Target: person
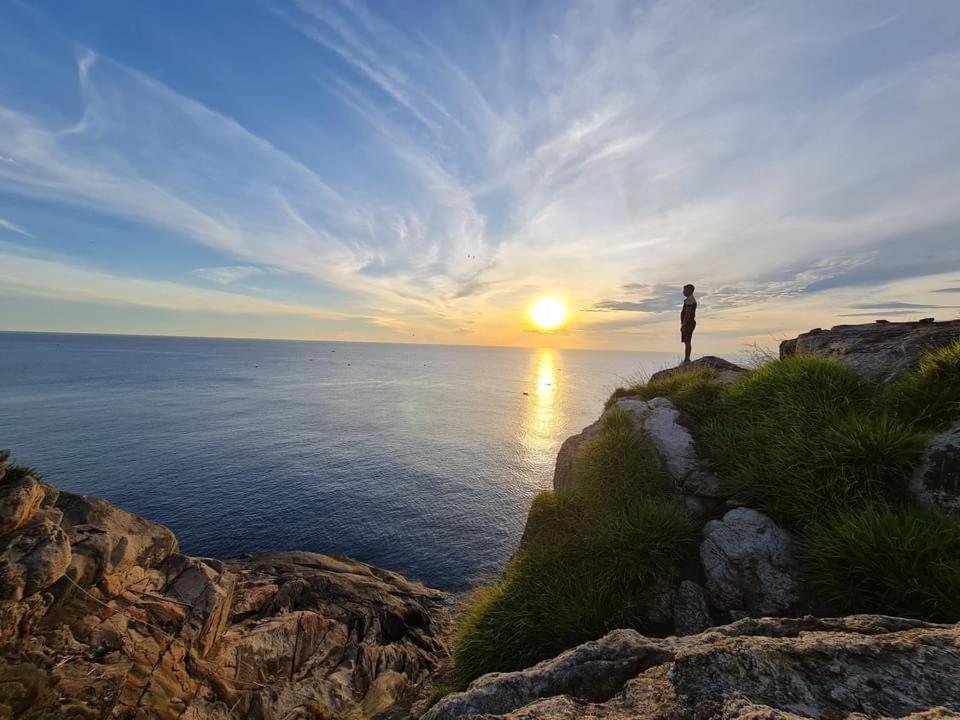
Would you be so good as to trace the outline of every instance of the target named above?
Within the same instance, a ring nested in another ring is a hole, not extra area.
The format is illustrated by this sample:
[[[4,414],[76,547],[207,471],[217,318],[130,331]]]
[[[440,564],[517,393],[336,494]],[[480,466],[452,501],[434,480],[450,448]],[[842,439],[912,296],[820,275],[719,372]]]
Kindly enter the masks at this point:
[[[684,299],[681,311],[681,340],[685,348],[684,364],[690,363],[692,335],[696,327],[696,317],[697,302],[694,296],[695,285],[690,284],[686,284],[683,288]]]

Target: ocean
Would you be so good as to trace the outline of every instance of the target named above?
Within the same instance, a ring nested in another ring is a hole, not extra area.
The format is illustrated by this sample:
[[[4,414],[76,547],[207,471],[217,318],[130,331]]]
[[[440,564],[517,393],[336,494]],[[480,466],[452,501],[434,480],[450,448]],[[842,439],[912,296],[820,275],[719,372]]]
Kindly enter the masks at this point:
[[[385,344],[21,333],[0,333],[0,448],[11,448],[16,462],[31,465],[63,490],[102,497],[173,529],[185,553],[226,558],[287,548],[348,555],[449,591],[460,591],[501,569],[518,544],[532,497],[549,487],[560,442],[597,418],[607,395],[617,386],[678,361],[677,354]]]

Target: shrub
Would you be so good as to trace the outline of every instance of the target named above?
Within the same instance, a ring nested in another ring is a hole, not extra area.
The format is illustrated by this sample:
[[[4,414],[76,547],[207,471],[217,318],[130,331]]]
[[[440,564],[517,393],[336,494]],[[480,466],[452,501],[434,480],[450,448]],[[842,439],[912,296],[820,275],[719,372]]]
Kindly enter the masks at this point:
[[[915,617],[933,621],[960,622],[960,527],[949,518],[914,508],[875,505],[839,513],[831,519],[811,525],[801,544],[801,557],[808,576],[823,602],[833,613],[883,613]]]

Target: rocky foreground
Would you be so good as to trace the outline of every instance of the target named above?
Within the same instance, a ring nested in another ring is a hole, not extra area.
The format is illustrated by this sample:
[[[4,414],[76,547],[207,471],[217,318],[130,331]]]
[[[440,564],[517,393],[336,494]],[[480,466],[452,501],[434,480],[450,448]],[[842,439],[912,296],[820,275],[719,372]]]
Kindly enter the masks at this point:
[[[656,718],[686,720],[713,718],[763,720],[803,718],[937,718],[960,717],[960,626],[939,625],[882,616],[855,616],[839,619],[747,619],[693,636],[656,639],[623,628],[521,672],[484,675],[464,692],[447,697],[424,716],[424,720],[484,719],[539,720]]]
[[[100,500],[66,493],[34,477],[20,474],[0,481],[0,718],[151,718],[174,719],[387,717],[402,714],[445,654],[440,637],[446,596],[396,575],[352,560],[311,553],[286,553],[225,562],[182,555],[170,530]]]

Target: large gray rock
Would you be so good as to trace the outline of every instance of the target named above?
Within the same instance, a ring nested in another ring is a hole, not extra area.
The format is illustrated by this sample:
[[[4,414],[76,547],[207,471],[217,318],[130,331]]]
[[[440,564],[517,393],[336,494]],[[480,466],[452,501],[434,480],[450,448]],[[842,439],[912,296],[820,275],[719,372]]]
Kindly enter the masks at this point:
[[[840,363],[857,371],[870,380],[877,382],[892,382],[916,367],[924,353],[950,344],[960,338],[960,319],[941,322],[880,322],[869,324],[835,326],[829,330],[814,329],[793,339],[783,341],[780,346],[780,358],[796,355],[813,355],[837,359]]]
[[[799,599],[798,567],[793,554],[793,540],[790,534],[765,515],[749,508],[741,507],[728,511],[721,520],[710,521],[704,528],[700,556],[706,579],[706,587],[713,606],[720,610],[747,613],[751,615],[771,615],[781,613],[791,608]]]
[[[688,429],[680,423],[680,413],[669,399],[660,397],[645,401],[637,398],[627,397],[619,400],[614,407],[627,411],[631,416],[638,431],[645,433],[651,438],[665,466],[675,482],[676,488],[681,494],[717,498],[722,497],[720,482],[707,463],[699,457],[692,437]]]
[[[960,626],[937,625],[880,616],[855,616],[848,618],[819,620],[814,618],[746,620],[685,638],[650,639],[630,630],[620,630],[521,672],[486,675],[470,685],[465,692],[448,696],[424,716],[424,720],[451,720],[458,718],[553,720],[580,718],[672,718],[693,720],[697,718],[830,718],[905,717],[924,712],[924,717],[956,717],[960,710]]]
[[[912,478],[910,484],[911,493],[923,505],[960,515],[960,422],[950,428],[934,437],[931,441],[922,463]]]

